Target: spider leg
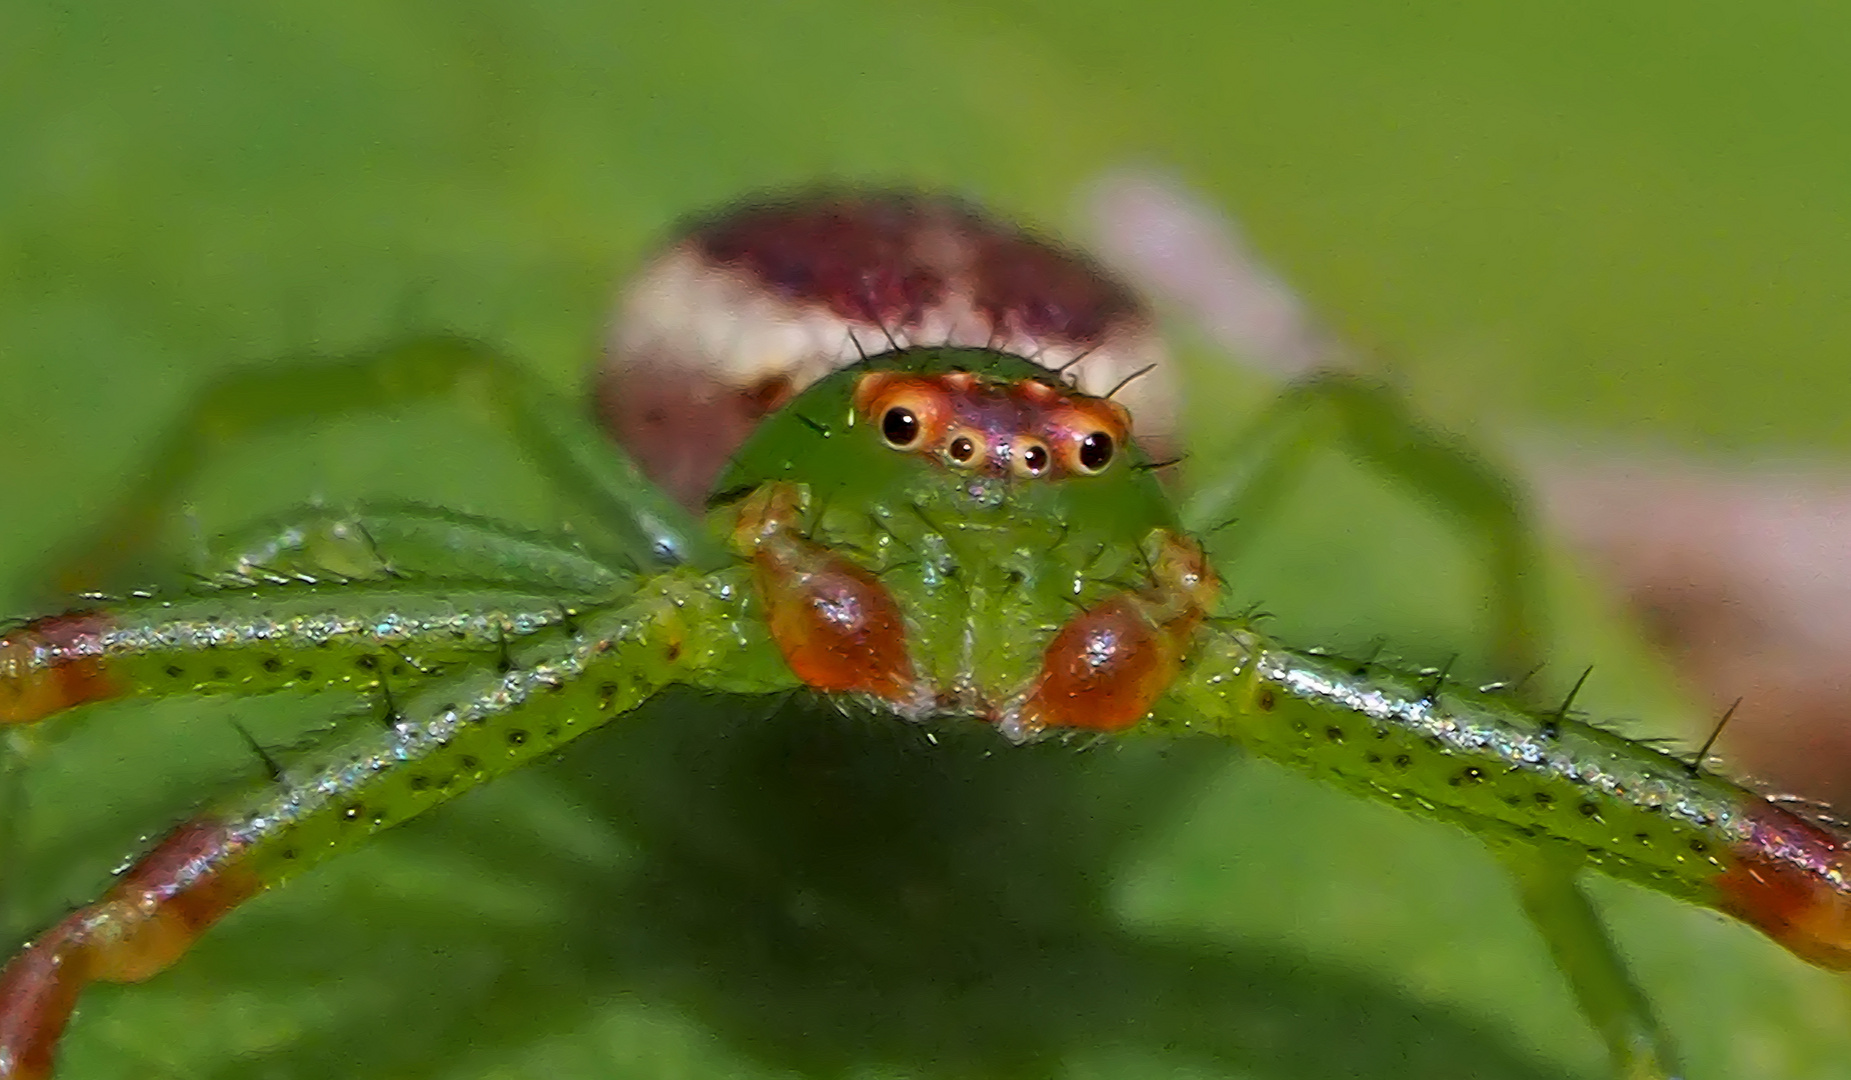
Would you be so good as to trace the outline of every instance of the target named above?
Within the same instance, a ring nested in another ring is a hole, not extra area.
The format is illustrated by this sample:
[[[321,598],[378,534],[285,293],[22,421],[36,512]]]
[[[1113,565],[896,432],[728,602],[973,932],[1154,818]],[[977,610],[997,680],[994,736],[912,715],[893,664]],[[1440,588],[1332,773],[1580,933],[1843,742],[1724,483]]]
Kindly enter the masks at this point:
[[[588,507],[611,550],[653,570],[688,562],[711,565],[716,552],[689,514],[657,491],[592,423],[512,361],[479,342],[439,336],[344,358],[309,358],[237,369],[208,384],[178,426],[167,434],[134,491],[111,511],[92,543],[57,575],[59,585],[72,593],[113,579],[121,566],[143,552],[162,529],[187,484],[206,462],[260,433],[281,426],[391,409],[420,401],[463,397],[487,409],[572,505]]]
[[[410,503],[374,501],[339,508],[309,507],[288,511],[223,536],[200,556],[196,575],[215,582],[350,580],[389,578],[404,581],[468,581],[587,597],[620,593],[634,576],[591,554],[568,537],[527,530],[488,518]]]
[[[1498,851],[1509,868],[1523,908],[1543,938],[1559,970],[1564,974],[1583,1012],[1605,1042],[1618,1075],[1625,1080],[1665,1080],[1678,1074],[1671,1042],[1654,1013],[1648,998],[1632,977],[1595,909],[1575,880],[1577,867],[1549,859],[1539,852],[1502,844]]]
[[[79,704],[122,697],[220,693],[257,694],[280,690],[370,689],[389,676],[395,688],[426,680],[455,663],[474,664],[506,647],[508,640],[572,620],[573,608],[557,596],[473,584],[417,589],[395,582],[359,582],[335,584],[281,584],[203,593],[169,599],[151,597],[36,619],[0,634],[0,725],[33,722]]]
[[[1674,1074],[1670,1042],[1574,877],[1589,866],[1747,919],[1778,939],[1789,923],[1730,897],[1730,873],[1762,850],[1744,841],[1739,815],[1756,813],[1781,823],[1777,835],[1805,839],[1807,831],[1766,812],[1766,800],[1720,778],[1692,773],[1682,760],[1589,724],[1468,688],[1436,689],[1424,674],[1280,648],[1252,630],[1210,627],[1197,635],[1197,651],[1149,722],[1149,729],[1206,731],[1353,792],[1452,823],[1484,839],[1511,872],[1522,905],[1587,1017],[1608,1046],[1617,1075],[1625,1080],[1666,1080]],[[1835,899],[1836,866],[1775,866],[1772,858],[1757,894],[1796,896],[1819,880],[1820,910]],[[1822,853],[1809,849],[1802,858],[1825,864]]]
[[[1231,520],[1258,521],[1300,477],[1313,455],[1333,442],[1362,463],[1399,482],[1450,515],[1483,543],[1488,570],[1493,639],[1501,667],[1513,676],[1533,669],[1539,657],[1539,601],[1532,572],[1538,562],[1526,511],[1510,480],[1458,441],[1419,420],[1390,388],[1344,373],[1322,373],[1294,385],[1243,433],[1216,474],[1207,477],[1183,510],[1186,528],[1199,534]],[[1216,554],[1224,560],[1234,557],[1224,543]]]
[[[394,723],[334,738],[282,766],[278,779],[184,823],[132,866],[102,898],[70,915],[21,951],[0,974],[0,1078],[45,1077],[51,1069],[55,1045],[83,988],[93,982],[139,981],[169,966],[213,923],[240,903],[387,828],[555,750],[573,738],[625,714],[673,682],[727,692],[770,693],[796,688],[797,682],[751,612],[750,577],[743,567],[704,577],[681,571],[656,578],[625,602],[522,638],[510,649],[505,669],[480,664],[404,698]]]

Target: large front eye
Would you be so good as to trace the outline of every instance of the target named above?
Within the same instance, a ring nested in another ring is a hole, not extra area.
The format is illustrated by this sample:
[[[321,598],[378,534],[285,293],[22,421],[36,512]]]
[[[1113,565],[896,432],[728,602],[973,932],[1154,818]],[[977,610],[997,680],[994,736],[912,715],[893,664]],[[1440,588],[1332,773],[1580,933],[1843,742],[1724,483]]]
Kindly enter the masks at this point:
[[[950,418],[950,403],[943,388],[932,381],[921,377],[890,372],[872,372],[862,377],[856,387],[854,405],[859,415],[878,431],[883,442],[893,450],[908,451],[939,445]]]
[[[889,446],[895,449],[905,450],[915,448],[921,440],[922,427],[918,417],[913,411],[903,406],[895,405],[886,410],[881,420],[881,429],[883,437]]]
[[[1116,451],[1116,442],[1109,433],[1102,431],[1093,431],[1080,440],[1075,451],[1074,471],[1088,475],[1094,475],[1104,470],[1112,461]]]
[[[1077,401],[1050,416],[1043,430],[1062,470],[1071,475],[1082,476],[1098,475],[1110,467],[1126,444],[1129,433],[1129,415],[1113,402],[1094,399]]]

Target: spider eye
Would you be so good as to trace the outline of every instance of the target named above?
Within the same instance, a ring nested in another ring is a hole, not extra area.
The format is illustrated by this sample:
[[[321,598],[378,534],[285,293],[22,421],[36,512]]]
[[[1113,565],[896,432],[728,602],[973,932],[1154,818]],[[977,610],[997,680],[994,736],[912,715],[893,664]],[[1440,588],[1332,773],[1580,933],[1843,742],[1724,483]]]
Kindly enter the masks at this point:
[[[1051,463],[1051,457],[1046,446],[1037,440],[1021,439],[1016,443],[1011,459],[1011,468],[1016,475],[1026,478],[1040,477],[1046,473]]]
[[[1077,452],[1078,471],[1088,474],[1100,473],[1113,459],[1116,447],[1112,436],[1102,431],[1094,431],[1081,440]]]
[[[859,378],[852,403],[858,417],[864,418],[889,448],[902,451],[941,446],[951,417],[951,404],[943,387],[932,379],[892,372],[870,372]]]
[[[968,435],[960,434],[952,439],[946,447],[946,455],[956,464],[969,464],[976,455],[976,441]]]
[[[882,417],[881,426],[882,434],[888,445],[896,449],[910,449],[918,444],[921,434],[921,425],[917,416],[907,408],[896,406],[888,409]]]

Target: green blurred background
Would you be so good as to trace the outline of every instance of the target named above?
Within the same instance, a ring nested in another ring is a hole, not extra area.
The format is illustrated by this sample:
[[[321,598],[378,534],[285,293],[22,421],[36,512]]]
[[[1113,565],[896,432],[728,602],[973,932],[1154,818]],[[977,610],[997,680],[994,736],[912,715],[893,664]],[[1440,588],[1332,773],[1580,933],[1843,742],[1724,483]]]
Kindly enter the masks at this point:
[[[1078,228],[1076,192],[1103,169],[1128,163],[1166,167],[1241,218],[1256,246],[1347,336],[1375,350],[1426,413],[1497,451],[1492,432],[1529,428],[1708,453],[1844,454],[1851,315],[1851,142],[1842,135],[1851,13],[1823,3],[1762,12],[1720,2],[1497,5],[1011,3],[604,5],[425,2],[78,4],[0,4],[0,455],[0,611],[39,603],[25,581],[131,483],[142,454],[212,371],[298,352],[348,352],[419,330],[452,329],[503,343],[562,389],[582,383],[617,279],[682,217],[755,190],[830,178],[942,186],[1058,231]],[[93,994],[69,1039],[67,1076],[1600,1076],[1601,1052],[1476,842],[1199,746],[1015,752],[952,736],[941,753],[910,734],[687,701],[423,820],[238,915],[155,985]],[[0,871],[8,937],[95,893],[124,850],[254,767],[231,726],[313,725],[314,702],[99,710],[26,741],[24,851]],[[1474,651],[1478,580],[1464,547],[1424,510],[1333,459],[1236,576],[1293,641],[1363,647],[1377,636],[1421,662]],[[1605,882],[1597,893],[1700,1078],[1851,1076],[1851,995],[1742,927]],[[313,498],[394,492],[545,524],[558,511],[466,406],[280,434],[209,470],[176,537]],[[1601,664],[1583,705],[1681,735],[1701,718],[1571,566],[1553,570],[1559,674]],[[1229,415],[1259,407],[1267,388],[1226,370],[1196,390],[1195,469],[1208,469]]]

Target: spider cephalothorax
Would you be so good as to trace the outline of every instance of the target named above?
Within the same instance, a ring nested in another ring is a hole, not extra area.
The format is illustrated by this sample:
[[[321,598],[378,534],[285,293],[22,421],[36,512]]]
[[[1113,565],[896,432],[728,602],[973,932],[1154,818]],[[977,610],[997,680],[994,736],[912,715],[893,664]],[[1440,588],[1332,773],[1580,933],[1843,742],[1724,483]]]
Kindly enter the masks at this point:
[[[722,492],[749,491],[733,530],[735,548],[751,559],[777,642],[810,684],[877,697],[906,716],[955,711],[982,717],[1018,740],[1052,727],[1115,729],[1141,717],[1175,676],[1189,637],[1219,592],[1198,546],[1183,535],[1157,479],[1130,444],[1129,416],[1120,405],[1062,385],[1030,361],[986,350],[923,348],[884,355],[826,377],[756,431],[722,482]],[[932,631],[948,624],[963,628],[950,637]]]

